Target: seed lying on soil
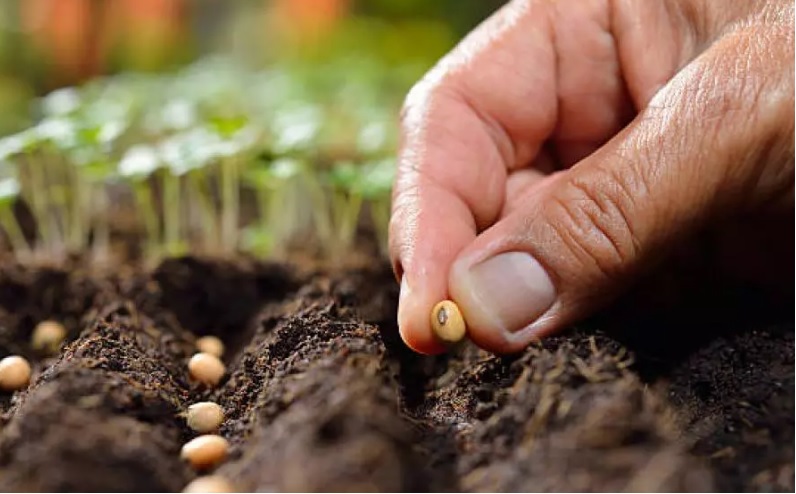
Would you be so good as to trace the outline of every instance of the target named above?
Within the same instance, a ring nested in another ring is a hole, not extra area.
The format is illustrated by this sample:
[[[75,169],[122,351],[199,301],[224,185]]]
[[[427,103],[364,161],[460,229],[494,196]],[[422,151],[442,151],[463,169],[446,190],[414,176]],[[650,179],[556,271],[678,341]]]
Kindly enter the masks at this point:
[[[189,483],[182,491],[186,493],[230,493],[235,492],[235,489],[232,485],[226,478],[216,475],[210,475],[208,476],[198,477]]]
[[[196,340],[196,348],[201,352],[206,353],[218,357],[222,357],[225,349],[223,342],[218,338],[214,336],[205,336]]]
[[[213,402],[200,402],[189,406],[186,415],[186,421],[188,426],[193,430],[200,433],[208,433],[217,430],[224,419],[224,413],[222,408],[217,404]]]
[[[64,326],[60,322],[49,320],[45,320],[36,325],[31,336],[31,346],[34,350],[44,352],[48,354],[53,354],[57,352],[61,344],[66,337],[67,332]]]
[[[208,353],[201,352],[194,355],[190,360],[188,364],[188,369],[191,377],[209,386],[215,386],[219,383],[225,372],[225,367],[219,358]]]
[[[208,434],[196,437],[183,446],[181,452],[181,458],[189,462],[196,470],[202,470],[210,468],[217,465],[226,459],[229,447],[228,441],[219,435]]]
[[[435,305],[431,313],[431,323],[434,334],[440,341],[446,344],[453,344],[459,342],[464,338],[466,331],[466,326],[462,315],[457,305],[452,301],[448,300],[444,300]]]
[[[0,389],[7,391],[15,391],[25,388],[29,383],[31,375],[31,368],[27,360],[19,356],[9,356],[0,360]]]

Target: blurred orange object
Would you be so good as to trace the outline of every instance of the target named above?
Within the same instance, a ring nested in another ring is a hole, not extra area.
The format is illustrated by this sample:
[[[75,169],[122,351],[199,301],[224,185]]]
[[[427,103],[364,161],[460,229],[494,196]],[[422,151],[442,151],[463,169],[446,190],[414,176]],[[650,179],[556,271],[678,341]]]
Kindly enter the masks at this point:
[[[128,68],[155,68],[174,51],[182,49],[181,43],[185,43],[186,0],[22,0],[21,5],[21,20],[23,28],[31,37],[36,46],[52,66],[51,85],[72,84],[101,73],[110,66],[112,56],[121,58],[113,63]]]
[[[186,33],[187,9],[189,2],[185,0],[103,0],[108,2],[111,7],[106,14],[104,37],[105,45],[125,68],[142,69],[156,69],[167,63],[173,54],[183,49],[188,40]]]
[[[338,22],[348,14],[351,6],[351,0],[276,0],[274,7],[275,12],[286,25],[281,26],[291,31],[294,36],[306,41],[317,41],[332,30]]]
[[[58,83],[70,83],[98,73],[100,64],[99,39],[99,30],[93,15],[95,4],[92,0],[24,0],[20,6],[21,22],[24,30],[29,34],[39,50],[43,53],[54,66]]]

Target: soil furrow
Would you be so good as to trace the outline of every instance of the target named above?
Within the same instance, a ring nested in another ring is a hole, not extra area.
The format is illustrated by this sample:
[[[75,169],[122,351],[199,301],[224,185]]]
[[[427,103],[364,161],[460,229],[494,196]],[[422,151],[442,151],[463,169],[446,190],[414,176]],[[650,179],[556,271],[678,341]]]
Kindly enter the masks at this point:
[[[222,261],[183,258],[166,261],[150,274],[130,265],[104,273],[84,271],[77,260],[65,267],[29,267],[7,263],[0,268],[0,356],[17,353],[31,359],[35,378],[28,390],[0,395],[3,425],[0,435],[0,490],[179,490],[196,475],[178,458],[181,445],[194,435],[179,415],[190,404],[208,398],[221,404],[227,416],[220,433],[232,443],[231,455],[218,471],[243,489],[271,491],[424,490],[458,491],[793,490],[793,325],[752,332],[738,324],[669,358],[633,364],[634,346],[625,347],[607,333],[579,330],[550,338],[515,356],[497,357],[465,344],[440,357],[419,357],[401,344],[394,319],[398,288],[385,265],[328,273],[248,260]],[[195,351],[195,338],[205,334],[217,334],[226,343],[227,376],[216,390],[205,388],[189,379],[185,363]],[[58,355],[49,357],[30,350],[29,340],[34,324],[50,317],[65,324],[69,336]]]
[[[193,346],[182,330],[156,325],[129,303],[118,302],[108,306],[90,321],[78,339],[67,345],[61,356],[41,372],[28,390],[20,395],[7,414],[9,419],[0,441],[0,488],[5,491],[140,490],[180,490],[190,473],[179,459],[179,450],[184,438],[184,428],[177,416],[189,400],[192,386],[185,375],[183,363]]]
[[[430,477],[422,469],[424,463],[412,447],[416,438],[412,429],[398,414],[396,386],[390,377],[378,329],[354,317],[348,308],[340,306],[324,287],[314,284],[301,289],[296,300],[263,311],[259,331],[226,386],[218,392],[218,401],[234,414],[221,431],[238,445],[237,455],[219,471],[239,481],[246,490],[331,491],[385,491],[428,490]]]

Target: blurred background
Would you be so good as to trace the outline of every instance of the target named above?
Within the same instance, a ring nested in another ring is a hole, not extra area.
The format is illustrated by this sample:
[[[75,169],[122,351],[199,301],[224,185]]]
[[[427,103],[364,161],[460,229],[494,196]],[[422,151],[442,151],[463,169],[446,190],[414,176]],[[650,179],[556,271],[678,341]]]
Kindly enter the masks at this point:
[[[404,74],[391,90],[401,94],[462,36],[501,4],[498,0],[87,0],[4,0],[0,5],[0,135],[17,131],[30,124],[32,99],[61,87],[76,85],[98,76],[123,72],[161,72],[173,70],[210,54],[222,53],[253,67],[299,63],[304,66],[355,57],[375,58],[389,65],[404,67]]]

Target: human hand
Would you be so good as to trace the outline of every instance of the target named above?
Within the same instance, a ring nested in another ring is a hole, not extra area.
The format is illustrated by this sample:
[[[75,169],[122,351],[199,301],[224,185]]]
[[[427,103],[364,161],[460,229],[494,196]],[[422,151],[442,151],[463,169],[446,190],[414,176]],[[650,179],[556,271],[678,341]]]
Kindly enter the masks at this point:
[[[508,4],[469,35],[413,88],[407,97],[402,117],[402,140],[390,228],[392,264],[401,282],[398,322],[403,341],[418,352],[436,353],[444,349],[432,334],[428,317],[435,302],[452,297],[464,314],[470,338],[482,348],[510,353],[599,309],[706,228],[717,228],[724,239],[716,268],[758,278],[760,261],[782,261],[774,253],[780,245],[787,263],[793,263],[794,105],[794,5],[789,1],[664,0],[656,3],[640,0],[518,0]],[[772,232],[781,245],[754,236]],[[793,269],[777,269],[793,285]]]

